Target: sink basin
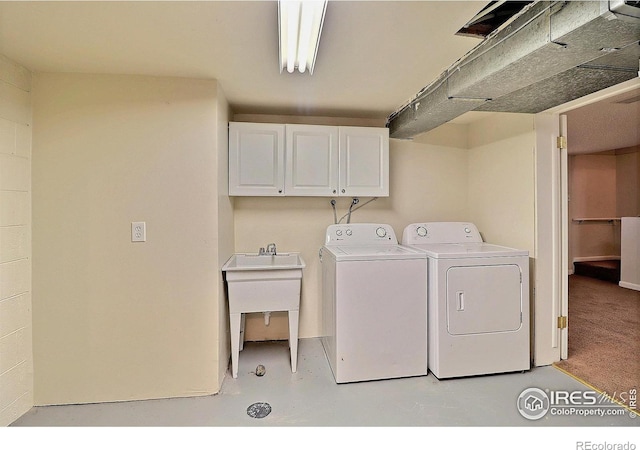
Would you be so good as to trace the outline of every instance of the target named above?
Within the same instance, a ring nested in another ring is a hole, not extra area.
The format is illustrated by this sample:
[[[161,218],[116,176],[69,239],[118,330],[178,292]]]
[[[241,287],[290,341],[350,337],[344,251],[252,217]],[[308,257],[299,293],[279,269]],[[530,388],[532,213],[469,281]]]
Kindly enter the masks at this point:
[[[255,271],[293,269],[303,269],[306,265],[299,253],[285,253],[274,255],[242,254],[240,253],[234,255],[223,265],[222,270],[227,272],[238,271]]]

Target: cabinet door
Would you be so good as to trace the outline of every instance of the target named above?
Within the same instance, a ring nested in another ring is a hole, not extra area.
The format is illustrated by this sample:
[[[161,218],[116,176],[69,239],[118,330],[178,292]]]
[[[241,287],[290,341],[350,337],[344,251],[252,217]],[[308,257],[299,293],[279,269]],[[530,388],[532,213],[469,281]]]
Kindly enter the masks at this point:
[[[229,195],[246,196],[284,196],[284,174],[285,156],[284,148],[285,126],[281,124],[267,124],[231,122],[229,126]]]
[[[389,196],[389,130],[385,128],[351,127],[339,127],[340,157],[339,194],[343,196]]]
[[[326,196],[337,195],[338,185],[338,127],[330,126],[302,125],[292,125],[286,124],[286,156],[285,189],[286,195],[311,196]]]

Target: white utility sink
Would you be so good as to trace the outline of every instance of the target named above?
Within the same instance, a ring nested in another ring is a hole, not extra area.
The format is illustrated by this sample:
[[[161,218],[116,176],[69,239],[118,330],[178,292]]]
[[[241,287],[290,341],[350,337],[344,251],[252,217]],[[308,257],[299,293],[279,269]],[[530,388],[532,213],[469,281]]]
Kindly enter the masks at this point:
[[[304,261],[298,253],[286,253],[274,255],[264,255],[240,253],[233,255],[225,264],[221,270],[228,272],[235,271],[275,270],[292,269],[301,269],[306,266]]]
[[[292,373],[297,371],[298,328],[302,270],[306,265],[299,253],[281,253],[274,255],[267,255],[239,253],[231,256],[222,268],[227,282],[231,333],[231,344],[232,376],[237,379],[239,351],[243,350],[245,314],[261,312],[265,314],[265,324],[268,325],[270,313],[274,311],[287,311],[289,320],[289,343],[291,354]]]

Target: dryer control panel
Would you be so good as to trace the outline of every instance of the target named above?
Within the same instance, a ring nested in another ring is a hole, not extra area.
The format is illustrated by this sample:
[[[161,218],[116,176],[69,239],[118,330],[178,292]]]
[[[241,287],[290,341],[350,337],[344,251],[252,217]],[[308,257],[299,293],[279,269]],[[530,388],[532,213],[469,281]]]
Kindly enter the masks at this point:
[[[474,224],[466,222],[429,222],[427,223],[415,223],[407,226],[403,232],[402,245],[430,244],[467,243],[483,243],[482,238],[477,228]]]
[[[334,245],[338,244],[345,245],[366,245],[373,244],[377,245],[384,244],[390,244],[397,245],[398,241],[392,227],[387,224],[357,223],[355,224],[341,224],[331,225],[327,228],[326,235],[325,244],[330,245]]]

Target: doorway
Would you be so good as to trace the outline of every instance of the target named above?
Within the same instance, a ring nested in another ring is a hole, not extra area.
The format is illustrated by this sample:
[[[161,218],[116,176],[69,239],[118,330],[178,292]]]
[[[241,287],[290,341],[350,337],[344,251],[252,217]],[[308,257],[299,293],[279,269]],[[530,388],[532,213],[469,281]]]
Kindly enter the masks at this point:
[[[640,89],[636,80],[635,87],[620,87],[581,101],[578,105],[564,105],[562,113],[567,115],[568,159],[560,175],[568,187],[566,201],[562,201],[564,226],[567,231],[562,240],[562,247],[566,254],[566,281],[568,328],[565,341],[561,342],[561,347],[567,350],[556,365],[594,388],[624,403],[629,391],[639,385],[640,362],[633,355],[640,353],[640,293],[617,286],[620,279],[621,217],[640,215],[640,135],[637,124],[640,120]]]

